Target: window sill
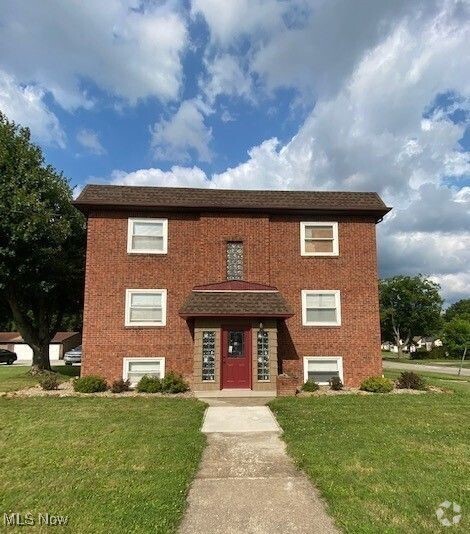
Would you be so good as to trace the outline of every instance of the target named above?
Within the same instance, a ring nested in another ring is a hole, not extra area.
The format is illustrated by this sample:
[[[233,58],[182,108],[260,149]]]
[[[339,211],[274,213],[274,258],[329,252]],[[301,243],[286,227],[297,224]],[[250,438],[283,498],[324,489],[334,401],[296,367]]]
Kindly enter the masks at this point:
[[[325,254],[317,253],[301,253],[301,257],[339,257],[339,252],[338,254],[332,253],[323,253]]]
[[[338,328],[342,326],[341,323],[328,324],[320,323],[309,323],[307,324],[303,323],[302,325],[303,327],[312,328],[310,327],[317,328]]]
[[[123,327],[125,327],[125,329],[149,329],[162,328],[166,326],[166,324],[158,325],[131,325],[127,324]]]
[[[147,251],[146,251],[127,251],[128,256],[145,256],[149,255],[154,256],[164,256],[168,255],[168,252]]]

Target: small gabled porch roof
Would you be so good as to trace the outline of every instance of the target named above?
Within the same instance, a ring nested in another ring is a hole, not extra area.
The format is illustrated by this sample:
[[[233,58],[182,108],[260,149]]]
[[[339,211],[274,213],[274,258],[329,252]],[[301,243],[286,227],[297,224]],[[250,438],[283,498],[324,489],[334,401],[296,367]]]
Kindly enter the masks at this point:
[[[217,283],[195,286],[187,298],[179,312],[180,316],[184,318],[197,317],[258,317],[287,318],[294,315],[290,307],[276,287],[239,280],[233,280]]]

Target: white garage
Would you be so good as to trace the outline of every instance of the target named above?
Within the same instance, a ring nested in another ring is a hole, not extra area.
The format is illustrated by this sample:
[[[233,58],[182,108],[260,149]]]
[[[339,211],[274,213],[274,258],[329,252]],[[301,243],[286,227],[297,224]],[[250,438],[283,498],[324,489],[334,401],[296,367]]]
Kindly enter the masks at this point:
[[[62,359],[65,353],[81,344],[81,333],[77,332],[58,332],[51,341],[49,348],[49,355],[51,362]],[[33,354],[32,349],[24,341],[18,332],[0,332],[0,348],[6,349],[16,353],[19,362],[31,362]]]

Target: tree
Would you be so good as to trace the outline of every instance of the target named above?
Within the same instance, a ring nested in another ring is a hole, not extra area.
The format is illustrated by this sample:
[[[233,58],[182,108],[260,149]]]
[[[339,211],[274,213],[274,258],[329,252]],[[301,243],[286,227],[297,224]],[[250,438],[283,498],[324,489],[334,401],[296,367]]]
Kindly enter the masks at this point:
[[[443,340],[446,348],[453,357],[462,357],[465,348],[470,348],[470,321],[458,318],[454,318],[445,324],[443,330]]]
[[[0,297],[0,330],[5,331],[15,331],[15,325],[11,313],[11,311],[5,298]]]
[[[442,300],[439,293],[440,286],[420,275],[416,276],[397,276],[387,279],[381,280],[379,285],[380,295],[380,310],[382,335],[383,339],[393,339],[398,348],[399,357],[403,355],[403,347],[407,345],[415,335],[431,335],[438,331],[441,321]]]
[[[463,319],[470,322],[470,298],[466,299],[462,299],[456,302],[450,306],[446,311],[444,316],[446,321],[450,321],[455,318]]]
[[[41,149],[30,142],[30,130],[10,122],[0,111],[0,298],[8,304],[16,327],[33,351],[32,372],[50,370],[49,353],[49,343],[56,332],[60,329],[64,315],[80,313],[83,290],[84,268],[85,226],[83,217],[72,205],[72,191],[67,180],[50,165],[46,165]]]

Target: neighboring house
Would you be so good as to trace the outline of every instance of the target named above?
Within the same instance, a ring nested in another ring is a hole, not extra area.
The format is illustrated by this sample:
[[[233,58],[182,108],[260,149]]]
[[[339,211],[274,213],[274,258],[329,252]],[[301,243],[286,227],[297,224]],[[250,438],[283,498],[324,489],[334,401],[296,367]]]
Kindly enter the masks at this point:
[[[412,344],[410,349],[413,353],[417,349],[424,349],[429,352],[434,347],[442,347],[443,345],[442,341],[438,338],[431,336],[414,336],[412,339]]]
[[[246,390],[275,393],[277,374],[286,373],[297,378],[299,385],[309,377],[325,384],[332,376],[339,376],[347,385],[356,386],[367,376],[382,374],[379,318],[375,226],[389,210],[376,193],[251,191],[87,185],[73,204],[87,215],[88,223],[82,373],[103,375],[109,381],[123,377],[135,384],[145,374],[163,375],[170,370],[183,374],[195,391]]]
[[[396,344],[386,341],[388,342],[383,342],[381,345],[382,350],[387,351],[389,351],[393,353],[398,353],[398,347]],[[409,348],[407,344],[402,346],[402,351],[407,353],[410,349],[411,351],[412,344]],[[402,342],[401,339],[400,342]]]
[[[49,356],[50,360],[58,360],[63,358],[65,352],[80,345],[81,341],[81,334],[77,332],[57,332],[53,338],[49,346]],[[22,338],[19,332],[0,332],[0,348],[10,350],[16,353],[19,360],[25,360],[32,361],[33,353],[32,349]]]

